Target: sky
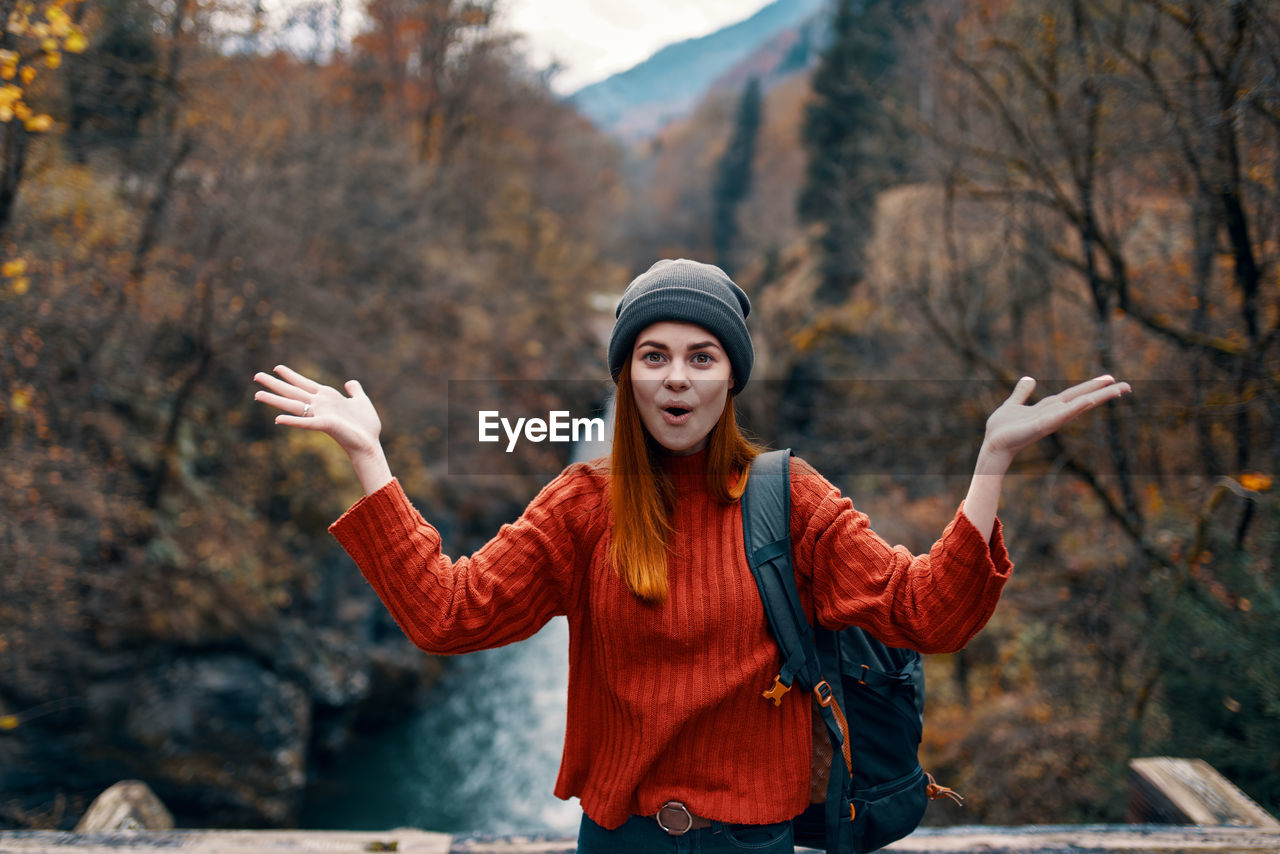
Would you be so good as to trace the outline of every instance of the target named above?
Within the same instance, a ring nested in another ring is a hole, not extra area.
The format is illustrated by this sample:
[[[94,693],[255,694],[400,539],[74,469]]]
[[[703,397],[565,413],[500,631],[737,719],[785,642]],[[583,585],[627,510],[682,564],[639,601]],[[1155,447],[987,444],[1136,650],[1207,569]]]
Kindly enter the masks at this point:
[[[553,90],[564,95],[640,63],[665,45],[702,36],[749,17],[773,0],[496,0],[499,28],[522,34],[526,57],[533,69],[544,69],[556,60],[563,69],[550,80]],[[364,0],[340,0],[332,5],[311,0],[261,0],[281,45],[304,54],[316,52],[322,55],[332,47],[332,16],[341,16],[342,39],[348,40],[362,28]],[[313,27],[320,22],[325,33],[318,52]],[[233,15],[227,22],[228,30],[238,29]],[[248,29],[247,18],[239,21],[239,30]]]
[[[564,95],[637,64],[668,44],[707,34],[749,17],[772,0],[500,0],[501,20],[504,28],[524,34],[528,57],[533,67],[542,68],[556,60],[563,68],[551,81],[554,90]]]

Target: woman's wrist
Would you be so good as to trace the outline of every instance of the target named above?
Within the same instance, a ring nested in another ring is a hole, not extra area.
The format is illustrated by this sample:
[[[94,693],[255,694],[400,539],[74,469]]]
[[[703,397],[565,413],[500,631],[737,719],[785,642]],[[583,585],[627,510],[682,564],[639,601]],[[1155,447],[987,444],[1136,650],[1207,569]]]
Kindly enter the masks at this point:
[[[985,441],[979,452],[973,476],[963,507],[963,513],[977,529],[985,541],[989,542],[994,526],[1004,475],[1012,462],[1013,454],[990,447]]]
[[[1011,466],[1014,455],[1008,451],[993,449],[984,442],[980,449],[975,466],[974,475],[988,475],[1001,476],[1005,474]]]
[[[370,495],[379,490],[392,480],[392,475],[382,447],[378,440],[373,440],[372,445],[358,449],[348,449],[349,459],[365,494]]]

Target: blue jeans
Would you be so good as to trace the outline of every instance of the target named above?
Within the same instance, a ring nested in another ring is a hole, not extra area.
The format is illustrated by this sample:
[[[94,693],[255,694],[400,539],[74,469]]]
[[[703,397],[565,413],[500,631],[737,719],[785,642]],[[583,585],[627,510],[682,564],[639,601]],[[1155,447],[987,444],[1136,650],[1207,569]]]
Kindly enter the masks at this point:
[[[621,827],[612,831],[601,827],[584,814],[578,840],[577,854],[733,854],[737,852],[754,852],[758,854],[793,854],[795,848],[790,821],[765,825],[713,823],[711,827],[693,830],[681,836],[670,836],[651,818],[633,816]]]

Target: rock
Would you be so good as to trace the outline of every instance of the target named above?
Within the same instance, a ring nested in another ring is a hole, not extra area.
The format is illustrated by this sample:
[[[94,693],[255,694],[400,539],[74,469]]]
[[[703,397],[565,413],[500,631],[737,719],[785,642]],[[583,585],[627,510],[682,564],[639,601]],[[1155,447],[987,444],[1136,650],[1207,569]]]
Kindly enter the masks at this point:
[[[144,781],[126,780],[112,785],[96,798],[74,828],[77,833],[100,831],[139,830],[168,830],[174,827],[173,816]]]
[[[137,676],[130,692],[131,702],[124,716],[121,736],[138,752],[155,784],[182,814],[199,814],[211,823],[236,826],[279,826],[294,819],[305,783],[311,704],[303,689],[264,668],[260,663],[231,653],[178,660]]]
[[[137,604],[108,599],[94,606],[93,631],[72,632],[33,620],[19,643],[9,625],[0,641],[0,716],[38,708],[40,714],[21,717],[21,727],[0,732],[0,827],[70,829],[91,798],[123,778],[144,779],[181,825],[262,828],[295,825],[315,762],[348,746],[352,732],[383,727],[412,713],[440,663],[412,646],[340,548],[318,564],[285,613],[266,611],[245,619],[236,632],[196,624],[185,637],[156,639],[147,614],[130,609]]]

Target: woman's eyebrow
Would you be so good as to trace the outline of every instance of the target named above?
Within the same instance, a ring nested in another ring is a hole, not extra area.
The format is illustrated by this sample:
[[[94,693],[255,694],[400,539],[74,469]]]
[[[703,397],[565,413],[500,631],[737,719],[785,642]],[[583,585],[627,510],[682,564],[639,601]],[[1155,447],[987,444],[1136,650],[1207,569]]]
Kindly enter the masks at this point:
[[[719,345],[713,340],[708,340],[690,343],[685,350],[692,351],[706,349],[721,349]],[[653,340],[647,340],[636,344],[637,348],[646,347],[652,347],[659,350],[668,351],[671,349],[667,344]]]

